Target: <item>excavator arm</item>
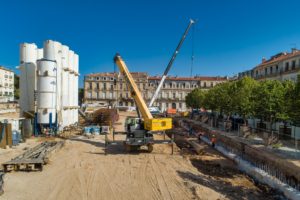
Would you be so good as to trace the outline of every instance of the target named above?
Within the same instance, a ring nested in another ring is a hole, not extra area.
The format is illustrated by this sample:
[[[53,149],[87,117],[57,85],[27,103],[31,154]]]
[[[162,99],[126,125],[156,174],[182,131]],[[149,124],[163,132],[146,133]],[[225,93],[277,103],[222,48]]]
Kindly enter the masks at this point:
[[[173,128],[172,127],[172,119],[170,118],[153,118],[153,117],[148,108],[136,84],[127,67],[125,63],[119,54],[115,54],[117,55],[114,58],[114,62],[115,62],[126,81],[129,86],[132,98],[134,99],[141,114],[143,118],[144,122],[144,127],[146,130],[153,131],[161,131],[169,129]]]

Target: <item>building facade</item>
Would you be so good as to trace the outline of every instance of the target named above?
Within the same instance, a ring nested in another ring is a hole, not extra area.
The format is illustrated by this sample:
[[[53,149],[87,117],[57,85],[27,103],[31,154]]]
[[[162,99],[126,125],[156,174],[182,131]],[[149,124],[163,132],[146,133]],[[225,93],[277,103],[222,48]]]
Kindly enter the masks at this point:
[[[5,68],[1,66],[0,67],[0,102],[6,102],[13,101],[14,99],[14,72],[11,70]]]
[[[130,94],[129,88],[123,77],[118,73],[99,73],[95,74],[89,74],[84,77],[84,104],[99,104],[105,106],[111,105],[112,106],[135,106],[134,102]],[[185,96],[195,88],[201,88],[206,90],[213,87],[218,84],[227,81],[227,77],[204,77],[196,76],[194,77],[167,77],[163,86],[154,105],[158,107],[163,111],[169,108],[173,108],[182,111],[188,110],[185,103]],[[147,104],[149,103],[161,79],[159,76],[150,76],[146,73],[142,72],[133,72],[132,75]]]
[[[253,78],[257,80],[280,80],[278,81],[290,80],[296,82],[297,80],[297,76],[300,72],[300,51],[296,49],[292,49],[292,51],[288,53],[289,52],[283,52],[275,55],[271,57],[271,58],[267,60],[263,57],[262,62],[251,70],[249,70],[239,73],[239,78],[241,78],[245,76],[248,76]]]

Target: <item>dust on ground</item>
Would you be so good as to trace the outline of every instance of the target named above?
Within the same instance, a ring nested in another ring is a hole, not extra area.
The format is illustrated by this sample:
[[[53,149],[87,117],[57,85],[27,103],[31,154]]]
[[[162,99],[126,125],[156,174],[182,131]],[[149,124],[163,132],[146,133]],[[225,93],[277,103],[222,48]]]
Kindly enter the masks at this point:
[[[118,142],[114,145],[110,145],[105,150],[105,136],[101,135],[93,138],[87,138],[83,136],[77,136],[66,140],[64,147],[53,155],[50,159],[50,163],[44,167],[42,172],[12,172],[5,175],[4,193],[1,199],[11,200],[46,199],[50,200],[55,199],[89,200],[108,199],[197,199],[205,200],[222,199],[277,199],[275,195],[270,194],[272,191],[257,185],[253,180],[241,173],[235,168],[235,164],[225,158],[209,147],[205,146],[205,155],[197,155],[183,143],[178,143],[179,147],[175,146],[174,151],[174,155],[171,155],[171,146],[164,144],[156,144],[152,153],[147,153],[143,150],[131,153],[125,153],[122,142],[125,138],[125,134],[118,134],[115,138]],[[162,139],[164,135],[155,135],[155,139]],[[125,126],[121,122],[118,129],[120,130]],[[120,118],[125,119],[127,114],[121,114]]]

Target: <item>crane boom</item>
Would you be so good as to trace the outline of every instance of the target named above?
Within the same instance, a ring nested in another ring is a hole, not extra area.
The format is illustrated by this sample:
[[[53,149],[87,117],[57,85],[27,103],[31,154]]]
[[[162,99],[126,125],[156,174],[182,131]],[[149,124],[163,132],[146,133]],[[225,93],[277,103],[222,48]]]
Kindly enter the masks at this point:
[[[151,107],[156,99],[166,78],[169,71],[183,43],[191,27],[195,22],[194,20],[190,19],[189,25],[187,27],[181,39],[172,56],[168,64],[166,69],[165,70],[161,80],[151,100],[149,104],[149,107]]]
[[[123,76],[126,80],[130,88],[131,94],[131,95],[134,99],[141,114],[144,119],[152,119],[153,117],[148,108],[134,80],[127,67],[126,66],[125,62],[124,62],[119,54],[116,54],[114,60]]]
[[[160,131],[170,129],[172,128],[172,119],[170,118],[153,118],[153,117],[148,108],[136,84],[127,67],[125,63],[119,54],[116,54],[115,58],[114,56],[114,61],[117,65],[124,78],[125,78],[129,86],[130,91],[132,96],[136,103],[139,110],[140,111],[144,121],[144,127],[146,130],[155,131]]]

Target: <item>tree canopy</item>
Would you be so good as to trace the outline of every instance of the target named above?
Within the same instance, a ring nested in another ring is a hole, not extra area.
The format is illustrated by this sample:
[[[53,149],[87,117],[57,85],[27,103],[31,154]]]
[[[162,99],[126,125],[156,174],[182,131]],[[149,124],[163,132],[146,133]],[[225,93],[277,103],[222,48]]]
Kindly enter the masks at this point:
[[[272,122],[277,120],[286,121],[290,121],[297,124],[300,124],[300,74],[297,83],[290,81],[281,82],[277,80],[273,80],[257,81],[249,77],[245,77],[239,80],[226,82],[219,84],[207,91],[204,91],[198,88],[194,90],[186,96],[186,103],[188,107],[195,108],[203,108],[218,112],[221,114],[231,115],[235,113],[246,119],[248,117],[254,117]]]

